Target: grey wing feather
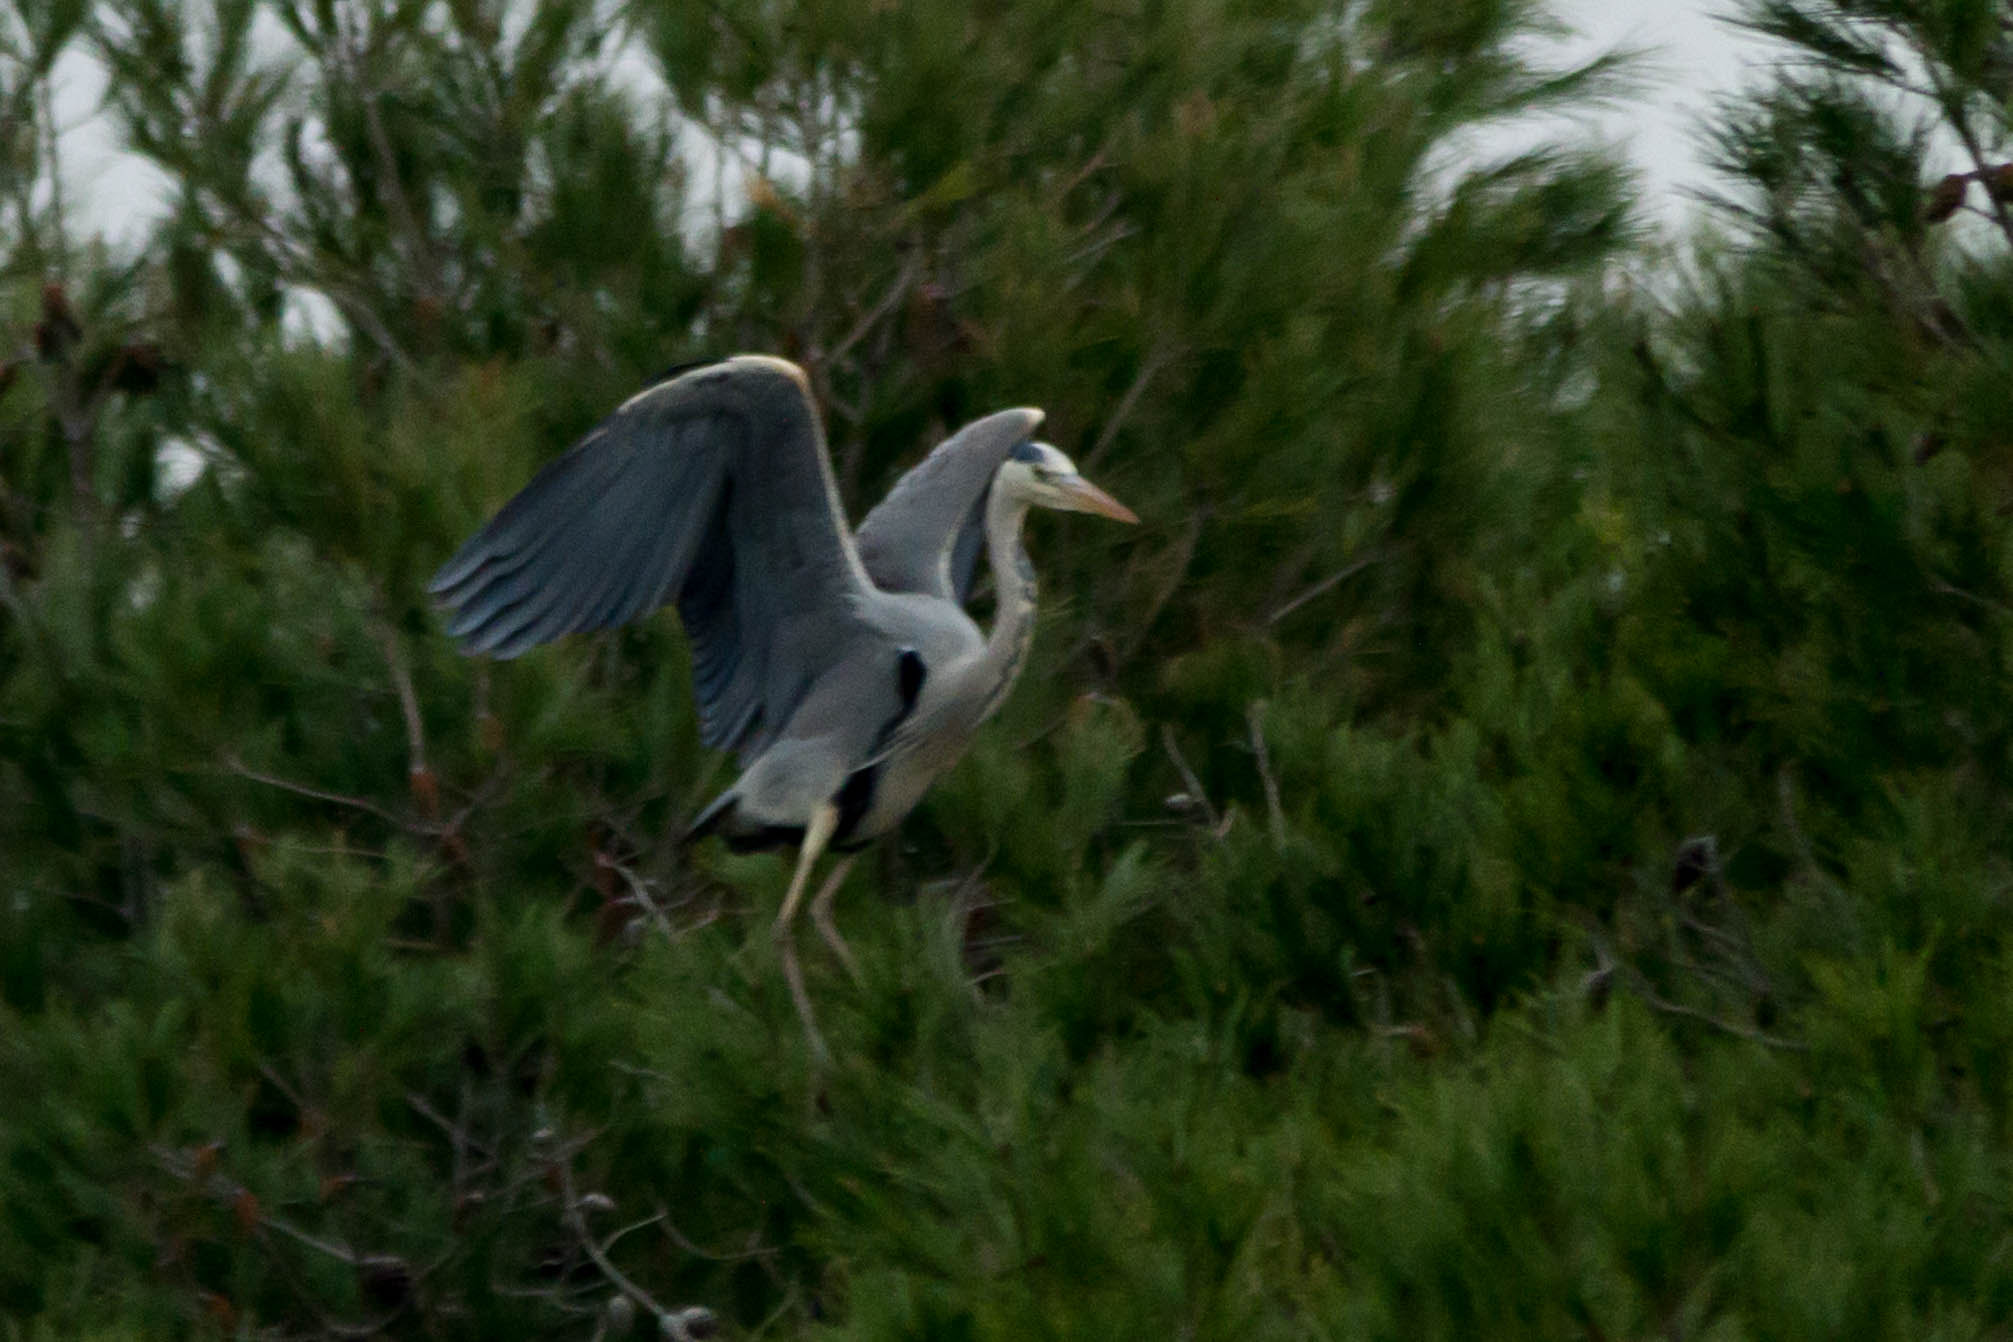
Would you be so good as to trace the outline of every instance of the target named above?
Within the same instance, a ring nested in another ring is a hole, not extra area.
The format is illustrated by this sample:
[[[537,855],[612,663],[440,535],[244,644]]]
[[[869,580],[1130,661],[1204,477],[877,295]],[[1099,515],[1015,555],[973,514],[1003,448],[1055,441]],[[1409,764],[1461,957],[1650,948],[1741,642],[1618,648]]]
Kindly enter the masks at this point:
[[[1031,437],[1044,416],[1036,409],[1011,409],[976,420],[937,446],[926,459],[904,475],[863,522],[857,532],[859,556],[868,576],[881,590],[935,595],[962,604],[969,591],[983,539],[986,497],[994,476],[1015,446]]]
[[[565,634],[611,627],[675,601],[690,639],[702,737],[708,745],[749,751],[763,749],[819,673],[842,658],[863,634],[858,605],[869,587],[843,520],[816,416],[800,371],[778,359],[740,357],[676,377],[632,398],[565,455],[548,465],[440,570],[430,585],[464,651],[508,658]]]

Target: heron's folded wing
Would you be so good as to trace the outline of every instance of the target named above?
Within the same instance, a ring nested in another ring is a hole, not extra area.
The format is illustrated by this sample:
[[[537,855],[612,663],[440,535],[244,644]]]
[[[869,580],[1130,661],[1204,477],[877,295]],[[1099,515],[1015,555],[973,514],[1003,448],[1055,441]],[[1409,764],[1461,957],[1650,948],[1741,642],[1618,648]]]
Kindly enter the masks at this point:
[[[610,627],[675,601],[692,644],[702,737],[708,745],[752,751],[765,745],[821,671],[841,660],[867,635],[858,608],[869,586],[843,519],[816,415],[800,370],[782,360],[742,356],[675,377],[633,397],[566,454],[548,465],[441,569],[430,584],[465,652],[508,658],[563,635]]]
[[[905,474],[861,524],[857,537],[860,558],[870,579],[883,590],[933,595],[962,604],[969,592],[983,540],[986,497],[995,475],[1014,447],[1031,436],[1044,416],[1036,409],[1011,409],[976,420],[937,446],[925,460]]]

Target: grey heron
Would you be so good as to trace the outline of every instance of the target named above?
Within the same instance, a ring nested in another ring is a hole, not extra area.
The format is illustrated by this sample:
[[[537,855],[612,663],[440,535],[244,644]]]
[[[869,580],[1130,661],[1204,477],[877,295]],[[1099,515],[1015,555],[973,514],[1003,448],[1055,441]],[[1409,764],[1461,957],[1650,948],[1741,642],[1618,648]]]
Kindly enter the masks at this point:
[[[691,838],[717,832],[735,850],[795,846],[797,861],[773,929],[790,989],[814,1052],[824,1054],[795,953],[792,924],[813,866],[828,849],[845,854],[811,902],[813,924],[851,974],[859,970],[829,911],[858,848],[894,829],[966,747],[1015,682],[1032,638],[1037,582],[1019,535],[1029,507],[1041,506],[1136,522],[1134,513],[1082,477],[1066,454],[1031,437],[1044,416],[1036,409],[1007,409],[971,423],[939,445],[851,532],[845,519],[807,378],[792,362],[746,354],[676,374],[633,396],[560,458],[547,465],[439,570],[430,586],[464,652],[508,659],[563,635],[611,627],[675,603],[690,646],[701,740],[740,755],[740,776],[692,822]],[[998,593],[992,627],[983,633],[964,607],[984,548]]]

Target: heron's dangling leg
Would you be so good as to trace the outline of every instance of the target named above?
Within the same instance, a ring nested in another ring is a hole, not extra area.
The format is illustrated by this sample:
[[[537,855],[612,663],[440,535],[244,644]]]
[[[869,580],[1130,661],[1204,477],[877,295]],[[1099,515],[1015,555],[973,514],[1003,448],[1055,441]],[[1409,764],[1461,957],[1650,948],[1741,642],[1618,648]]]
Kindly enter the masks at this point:
[[[818,1030],[798,960],[791,926],[810,871],[836,829],[838,809],[828,803],[813,810],[806,827],[797,865],[772,931],[772,936],[778,947],[787,983],[801,1019],[813,1055],[821,1061],[829,1060],[829,1052]]]
[[[832,907],[836,894],[846,878],[855,860],[855,855],[848,855],[842,859],[829,875],[811,903],[810,910],[813,922],[824,941],[845,967],[856,985],[864,982],[859,966],[849,947],[837,929],[832,917]]]

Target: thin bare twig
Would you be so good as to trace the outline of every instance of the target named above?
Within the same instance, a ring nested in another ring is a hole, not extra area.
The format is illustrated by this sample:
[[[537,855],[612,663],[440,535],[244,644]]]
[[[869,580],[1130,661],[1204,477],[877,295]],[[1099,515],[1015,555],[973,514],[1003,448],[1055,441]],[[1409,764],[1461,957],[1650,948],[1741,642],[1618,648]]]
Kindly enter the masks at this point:
[[[1207,795],[1202,783],[1182,754],[1171,723],[1161,723],[1162,747],[1169,757],[1194,803],[1201,808],[1207,827],[1212,835],[1220,839],[1227,828]]]
[[[157,1146],[150,1149],[158,1165],[172,1176],[196,1186],[201,1193],[241,1218],[247,1230],[271,1231],[359,1271],[381,1263],[398,1269],[410,1280],[420,1280],[448,1260],[444,1257],[417,1270],[394,1256],[360,1253],[342,1241],[325,1239],[304,1230],[267,1210],[255,1192],[221,1172],[175,1151]],[[409,1300],[370,1324],[355,1325],[324,1317],[324,1330],[336,1336],[374,1337],[409,1306]],[[286,1266],[284,1256],[276,1256],[284,1271]]]
[[[632,902],[639,905],[646,911],[668,942],[676,941],[677,937],[668,917],[646,885],[629,867],[604,853],[596,853],[595,863],[619,875],[628,886]]]
[[[669,1217],[667,1208],[660,1203],[654,1216],[645,1224],[654,1223],[660,1226],[669,1240],[682,1251],[695,1257],[715,1262],[732,1262],[773,1257],[777,1250],[759,1245],[759,1235],[750,1235],[753,1247],[733,1253],[711,1252],[697,1245],[682,1233]]]
[[[1365,556],[1320,580],[1275,608],[1266,618],[1267,625],[1275,624],[1301,607],[1323,595],[1351,577],[1378,562],[1381,557],[1373,554]]]
[[[1059,203],[1064,201],[1085,181],[1108,164],[1109,160],[1107,154],[1110,145],[1109,140],[1094,152],[1080,168],[1059,184],[1054,194],[1055,200]]]
[[[1701,978],[1754,995],[1758,992],[1757,984],[1742,972],[1742,967],[1737,962],[1729,964],[1714,964],[1675,952],[1669,952],[1664,959],[1674,967]]]
[[[919,246],[906,256],[894,280],[872,307],[860,317],[851,330],[828,352],[810,351],[805,361],[828,416],[852,426],[845,438],[838,463],[842,491],[849,492],[856,486],[867,443],[860,427],[872,389],[863,376],[857,399],[849,400],[839,395],[831,371],[862,341],[879,329],[921,276],[924,256]]]
[[[344,1244],[321,1239],[261,1210],[259,1218],[260,1225],[277,1231],[296,1242],[353,1267],[363,1261],[364,1255],[360,1255]]]
[[[1682,908],[1678,909],[1679,924],[1721,950],[1738,972],[1740,985],[1753,993],[1765,994],[1773,989],[1764,968],[1755,960],[1751,948],[1736,936],[1699,919]]]
[[[922,248],[916,247],[909,253],[893,282],[873,307],[864,313],[852,329],[823,359],[826,364],[836,363],[871,332],[875,327],[902,299],[920,276],[923,258]]]
[[[63,175],[60,154],[62,136],[55,112],[53,85],[54,80],[53,71],[44,74],[37,84],[41,104],[40,118],[47,141],[41,151],[47,164],[50,187],[50,218],[54,234],[54,251],[58,277],[68,278],[69,250],[66,221],[68,216],[63,185]]]
[[[663,1335],[678,1342],[689,1342],[693,1338],[692,1325],[711,1318],[710,1312],[700,1309],[669,1310],[614,1266],[587,1224],[571,1173],[570,1154],[555,1157],[554,1166],[560,1183],[563,1202],[562,1215],[584,1251],[610,1284],[640,1307],[647,1310],[657,1322]]]
[[[411,253],[408,260],[421,294],[438,298],[438,266],[434,263],[431,246],[404,188],[394,151],[380,114],[379,103],[383,95],[382,90],[372,89],[361,98],[367,132],[381,177],[387,205],[399,230],[407,235]],[[361,80],[360,62],[355,52],[348,52],[345,59],[353,66],[349,77]]]
[[[1175,549],[1176,560],[1166,577],[1132,623],[1132,632],[1119,659],[1120,663],[1129,662],[1143,645],[1152,627],[1168,604],[1186,576],[1197,549],[1206,514],[1201,511],[1193,512]]]
[[[1254,700],[1247,707],[1247,722],[1250,738],[1266,799],[1271,833],[1275,848],[1283,850],[1286,844],[1286,827],[1279,789],[1271,768],[1268,745],[1263,731],[1262,718],[1265,705],[1263,701]]]
[[[258,1073],[298,1110],[305,1110],[310,1107],[295,1087],[286,1080],[269,1062],[261,1061],[257,1067]]]
[[[1136,235],[1140,231],[1137,226],[1122,222],[1113,225],[1103,237],[1094,239],[1062,258],[1061,267],[1067,272],[1071,272],[1079,263],[1093,261],[1118,244]],[[1064,289],[1068,290],[1085,277],[1086,272],[1074,272],[1064,284]]]
[[[117,902],[89,892],[64,889],[57,892],[60,898],[83,907],[101,910],[116,917],[129,927],[136,923],[138,916],[130,900]]]
[[[458,1167],[464,1159],[464,1151],[470,1148],[481,1148],[482,1144],[470,1137],[461,1125],[448,1119],[416,1092],[408,1091],[405,1096],[408,1106],[441,1129],[449,1139],[455,1161]],[[483,1148],[480,1153],[487,1157],[493,1153]]]
[[[1810,879],[1819,885],[1838,892],[1838,885],[1823,868],[1816,855],[1813,845],[1801,825],[1796,813],[1795,782],[1789,766],[1785,765],[1778,772],[1778,794],[1782,822]]]
[[[1143,362],[1134,380],[1120,399],[1084,460],[1084,466],[1095,466],[1115,441],[1118,434],[1152,381],[1173,360],[1174,351],[1171,345],[1163,343],[1156,346]]]
[[[2000,602],[1963,590],[1942,579],[1933,579],[1930,583],[1931,589],[1939,593],[1967,601],[2003,617],[2013,617],[2013,609]]]
[[[363,811],[410,832],[432,834],[439,832],[440,826],[413,822],[407,818],[401,817],[363,798],[332,792],[260,772],[245,765],[233,755],[226,755],[223,761],[225,769],[236,776],[300,796]]]
[[[1595,975],[1606,977],[1618,975],[1625,986],[1653,1011],[1691,1020],[1727,1035],[1785,1051],[1808,1051],[1808,1045],[1798,1040],[1788,1039],[1717,1017],[1708,1012],[1663,998],[1650,985],[1641,972],[1612,954],[1604,940],[1597,935],[1591,938],[1596,959]]]
[[[409,758],[409,774],[418,789],[420,779],[430,780],[422,795],[429,798],[434,796],[430,784],[431,774],[427,763],[423,725],[413,679],[396,631],[388,622],[374,618],[371,623],[385,658],[395,693],[399,702],[408,740]]]
[[[225,201],[240,235],[264,246],[271,264],[283,272],[291,270],[303,286],[323,294],[368,337],[385,357],[401,369],[409,369],[414,365],[383,317],[376,312],[364,288],[338,274],[321,256],[300,246],[268,218],[238,201]]]
[[[1624,976],[1631,991],[1650,1008],[1661,1013],[1693,1020],[1725,1034],[1769,1047],[1789,1051],[1808,1051],[1808,1045],[1801,1041],[1784,1038],[1722,1019],[1702,1010],[1662,998],[1633,970]]]

